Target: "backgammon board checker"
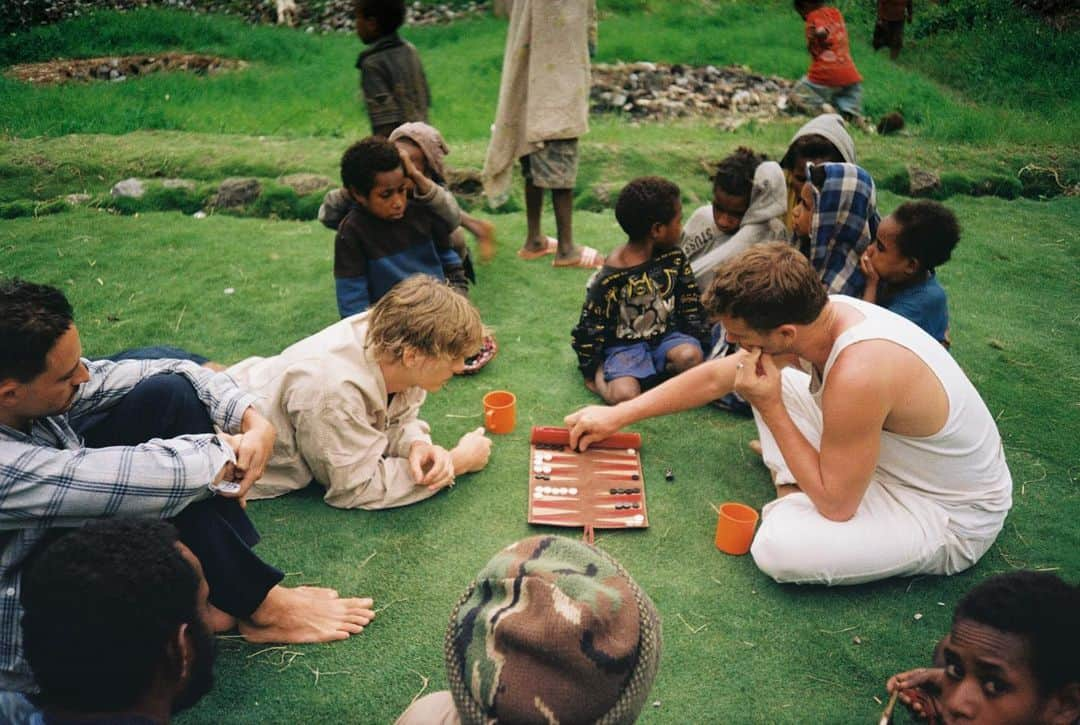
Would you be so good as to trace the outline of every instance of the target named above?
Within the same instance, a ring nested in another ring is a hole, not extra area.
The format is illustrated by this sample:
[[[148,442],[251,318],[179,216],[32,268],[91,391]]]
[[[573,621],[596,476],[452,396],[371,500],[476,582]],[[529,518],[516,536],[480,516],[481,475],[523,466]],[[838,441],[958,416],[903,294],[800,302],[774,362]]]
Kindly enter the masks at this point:
[[[583,528],[585,541],[592,542],[594,529],[644,528],[648,526],[644,477],[640,460],[641,436],[635,433],[618,433],[602,441],[592,443],[586,452],[580,452],[569,448],[569,429],[557,427],[533,427],[530,438],[528,523],[541,525]]]

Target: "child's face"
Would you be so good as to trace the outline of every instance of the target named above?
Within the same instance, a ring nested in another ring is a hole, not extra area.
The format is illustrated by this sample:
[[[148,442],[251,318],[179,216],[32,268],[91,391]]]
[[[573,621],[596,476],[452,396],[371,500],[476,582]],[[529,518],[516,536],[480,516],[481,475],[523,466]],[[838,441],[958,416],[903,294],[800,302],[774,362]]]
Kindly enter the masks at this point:
[[[748,208],[750,201],[749,197],[737,196],[724,191],[718,188],[714,190],[712,209],[714,222],[719,230],[725,234],[733,234],[737,231]]]
[[[816,200],[813,191],[812,185],[808,183],[804,183],[801,188],[798,201],[793,211],[793,230],[798,237],[809,237],[811,229],[811,224],[814,211],[816,204]]]
[[[418,353],[412,368],[415,385],[430,393],[438,392],[454,375],[463,371],[465,366],[465,358],[431,357]]]
[[[1015,723],[1051,722],[1053,717],[1048,708],[1050,698],[1041,697],[1030,663],[1030,645],[1026,637],[1002,631],[981,623],[962,619],[955,623],[944,643],[943,651],[945,676],[941,698],[945,722]]]
[[[400,220],[404,215],[407,205],[407,188],[405,176],[403,171],[401,167],[390,171],[380,172],[375,175],[375,183],[366,197],[354,191],[351,192],[354,199],[370,213],[377,218],[385,220]]]
[[[897,242],[902,227],[891,214],[880,222],[876,238],[866,250],[866,254],[872,266],[882,280],[893,283],[902,283],[912,278],[918,273],[920,266],[917,260],[903,255]]]
[[[358,36],[365,44],[369,44],[378,38],[380,34],[377,20],[373,17],[366,16],[361,9],[356,12],[356,31]]]
[[[667,249],[676,247],[681,242],[682,228],[682,208],[681,201],[676,201],[675,208],[675,212],[671,220],[664,224],[658,224],[653,226],[653,242],[656,247]]]

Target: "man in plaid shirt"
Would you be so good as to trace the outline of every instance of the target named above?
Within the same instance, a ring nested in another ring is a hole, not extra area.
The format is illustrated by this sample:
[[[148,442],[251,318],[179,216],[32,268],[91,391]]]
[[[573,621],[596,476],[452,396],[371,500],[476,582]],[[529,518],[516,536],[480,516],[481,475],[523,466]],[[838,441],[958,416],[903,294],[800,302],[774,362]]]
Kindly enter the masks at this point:
[[[84,359],[70,304],[58,289],[18,280],[0,282],[0,689],[32,690],[34,680],[21,652],[20,570],[33,551],[66,530],[94,519],[124,515],[171,519],[206,571],[215,630],[237,628],[249,641],[308,642],[342,639],[359,632],[373,617],[371,600],[339,598],[334,590],[280,587],[281,572],[261,561],[251,550],[259,536],[238,502],[261,475],[273,448],[276,431],[255,409],[254,397],[240,390],[230,378],[182,360],[90,361]]]

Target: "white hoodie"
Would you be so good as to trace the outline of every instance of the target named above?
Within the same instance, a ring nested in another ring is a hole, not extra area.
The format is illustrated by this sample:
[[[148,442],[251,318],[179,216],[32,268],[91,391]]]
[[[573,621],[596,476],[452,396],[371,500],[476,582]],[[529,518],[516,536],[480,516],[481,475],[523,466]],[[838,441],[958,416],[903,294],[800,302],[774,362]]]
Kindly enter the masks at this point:
[[[760,164],[755,171],[749,205],[738,230],[732,236],[721,232],[714,222],[711,204],[700,207],[691,216],[684,227],[680,245],[689,260],[699,288],[704,291],[711,282],[718,267],[729,259],[758,243],[786,240],[787,235],[784,225],[784,217],[787,211],[786,184],[780,165],[775,162],[768,161]]]

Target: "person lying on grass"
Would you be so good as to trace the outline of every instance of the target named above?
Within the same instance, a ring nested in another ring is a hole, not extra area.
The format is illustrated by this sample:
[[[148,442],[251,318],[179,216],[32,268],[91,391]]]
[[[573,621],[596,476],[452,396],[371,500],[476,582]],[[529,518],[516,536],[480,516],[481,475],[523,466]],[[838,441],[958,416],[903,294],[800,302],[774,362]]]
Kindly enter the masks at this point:
[[[103,724],[156,725],[169,723],[172,715],[195,705],[212,687],[216,647],[210,615],[209,589],[197,557],[179,540],[175,527],[159,520],[118,518],[95,521],[62,535],[34,557],[24,574],[22,631],[27,657],[41,690],[32,703],[20,693],[0,693],[0,721],[9,725]]]
[[[995,421],[972,384],[945,348],[911,322],[884,309],[847,296],[828,296],[806,258],[788,244],[757,245],[724,266],[705,295],[705,308],[723,323],[729,341],[743,347],[736,355],[708,361],[629,401],[610,407],[589,406],[566,417],[572,447],[583,448],[638,420],[694,408],[736,389],[753,407],[765,463],[772,475],[778,498],[766,505],[751,552],[758,567],[779,582],[853,584],[902,575],[957,573],[973,565],[992,545],[1011,506],[1012,483]]]
[[[452,195],[425,176],[413,165],[411,158],[382,137],[368,137],[350,146],[341,158],[341,174],[344,193],[353,203],[344,216],[340,216],[340,192],[329,192],[318,215],[324,224],[337,230],[334,247],[334,272],[338,310],[342,318],[365,311],[398,282],[414,274],[427,274],[444,281],[463,294],[467,294],[467,283],[461,258],[451,245],[450,233],[460,225],[460,210]]]
[[[27,691],[34,687],[19,635],[21,568],[34,550],[61,530],[95,519],[125,515],[171,519],[180,531],[180,539],[200,559],[209,583],[215,631],[237,627],[249,641],[310,642],[342,639],[359,632],[374,618],[371,599],[340,598],[334,590],[280,587],[283,573],[261,561],[251,549],[260,537],[239,503],[263,472],[275,444],[276,429],[254,406],[255,398],[238,387],[231,378],[186,360],[89,361],[85,359],[70,303],[58,289],[19,280],[0,281],[0,590],[8,593],[0,602],[0,689]]]
[[[1080,647],[1080,626],[1076,617],[1080,609],[1080,589],[1046,572],[1016,571],[988,578],[965,595],[955,610],[951,630],[936,647],[933,667],[915,669],[894,675],[886,682],[889,693],[899,692],[899,699],[918,717],[934,723],[960,723],[1073,725],[1080,720],[1080,662],[1075,655]]]
[[[678,185],[658,177],[642,177],[629,182],[616,199],[615,217],[629,239],[610,253],[603,268],[594,274],[587,285],[586,298],[578,325],[572,330],[572,341],[587,388],[612,405],[632,398],[664,376],[676,375],[700,363],[710,336],[690,265],[680,248],[682,210]]]
[[[945,291],[936,280],[935,269],[949,260],[960,235],[959,224],[951,211],[938,202],[924,200],[904,203],[880,223],[875,239],[860,258],[860,266],[868,281],[862,299],[878,304],[912,321],[946,347],[950,347],[948,305]]]
[[[274,497],[305,487],[314,480],[326,488],[325,501],[334,507],[376,509],[407,505],[427,498],[454,483],[457,476],[482,469],[488,462],[491,443],[480,428],[464,435],[451,451],[431,442],[428,424],[418,417],[427,393],[439,390],[454,373],[463,369],[465,355],[479,346],[483,330],[478,313],[469,301],[432,276],[415,275],[391,287],[367,313],[348,317],[268,358],[253,357],[233,365],[226,371],[241,387],[258,395],[256,405],[278,429],[278,436],[264,476],[253,486],[249,499]]]

